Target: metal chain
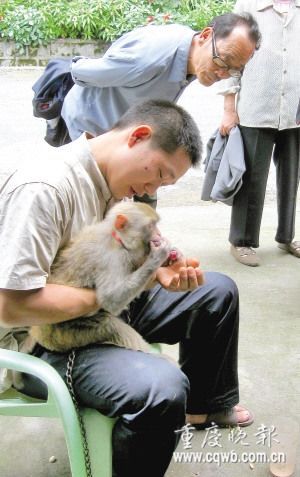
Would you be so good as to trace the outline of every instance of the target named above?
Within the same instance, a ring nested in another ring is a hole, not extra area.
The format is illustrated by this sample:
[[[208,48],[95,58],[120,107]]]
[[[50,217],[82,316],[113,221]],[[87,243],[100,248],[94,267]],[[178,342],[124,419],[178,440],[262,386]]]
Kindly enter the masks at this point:
[[[75,359],[76,355],[73,349],[68,356],[66,374],[66,380],[68,389],[75,407],[79,422],[82,439],[83,443],[84,455],[86,470],[87,477],[93,477],[91,467],[91,463],[89,449],[87,440],[87,436],[86,429],[82,415],[75,394],[73,384],[73,377],[72,377]]]

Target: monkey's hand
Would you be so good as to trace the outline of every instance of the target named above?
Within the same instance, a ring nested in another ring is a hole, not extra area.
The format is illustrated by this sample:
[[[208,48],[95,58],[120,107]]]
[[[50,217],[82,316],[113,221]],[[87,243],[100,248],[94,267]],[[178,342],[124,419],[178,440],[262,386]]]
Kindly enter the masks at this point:
[[[161,265],[166,267],[171,265],[178,260],[180,260],[183,258],[183,254],[177,248],[173,247],[171,247],[169,252],[167,260]]]
[[[189,258],[179,257],[180,258],[168,266],[161,267],[157,270],[156,275],[156,280],[166,289],[170,291],[187,291],[195,289],[199,286],[204,284],[204,276],[203,272],[199,267],[199,261],[193,258]]]
[[[150,252],[148,260],[152,263],[153,263],[153,271],[164,264],[168,258],[170,253],[170,248],[171,250],[170,244],[167,239],[163,238],[165,237],[160,237],[160,239],[158,240],[154,240],[150,242]]]

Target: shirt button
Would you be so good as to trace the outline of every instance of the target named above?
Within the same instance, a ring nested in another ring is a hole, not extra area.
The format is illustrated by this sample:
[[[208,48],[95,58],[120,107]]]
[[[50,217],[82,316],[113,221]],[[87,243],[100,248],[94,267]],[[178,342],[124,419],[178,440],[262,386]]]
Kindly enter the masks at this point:
[[[285,47],[283,50],[284,52],[288,50],[286,49]]]
[[[282,96],[286,95],[284,94],[286,93],[282,93]]]
[[[283,73],[286,74],[287,72],[287,70],[284,70]]]

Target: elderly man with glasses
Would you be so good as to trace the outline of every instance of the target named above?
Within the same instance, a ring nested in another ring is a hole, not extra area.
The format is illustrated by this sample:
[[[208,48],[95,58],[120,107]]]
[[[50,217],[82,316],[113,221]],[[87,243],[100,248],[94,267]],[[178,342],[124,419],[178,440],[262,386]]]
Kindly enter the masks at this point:
[[[209,86],[221,79],[240,76],[246,63],[252,56],[260,41],[260,36],[257,24],[251,15],[244,13],[240,15],[230,13],[214,18],[211,24],[200,32],[195,32],[190,28],[179,24],[157,25],[152,24],[134,30],[124,35],[112,44],[103,57],[94,59],[81,57],[72,58],[71,71],[75,84],[65,98],[62,113],[70,138],[66,141],[77,139],[84,131],[94,136],[104,133],[123,115],[132,104],[148,99],[162,99],[176,101],[189,83],[197,78],[202,85]]]

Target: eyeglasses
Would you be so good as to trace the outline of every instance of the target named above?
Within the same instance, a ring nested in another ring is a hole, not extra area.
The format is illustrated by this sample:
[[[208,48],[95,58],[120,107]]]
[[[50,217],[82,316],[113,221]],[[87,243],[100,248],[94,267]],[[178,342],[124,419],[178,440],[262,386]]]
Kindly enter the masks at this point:
[[[228,66],[220,57],[217,52],[216,47],[216,43],[214,31],[212,28],[212,59],[215,64],[220,68],[226,70],[231,77],[239,78],[241,77],[243,73],[244,67],[240,69],[234,69]]]

